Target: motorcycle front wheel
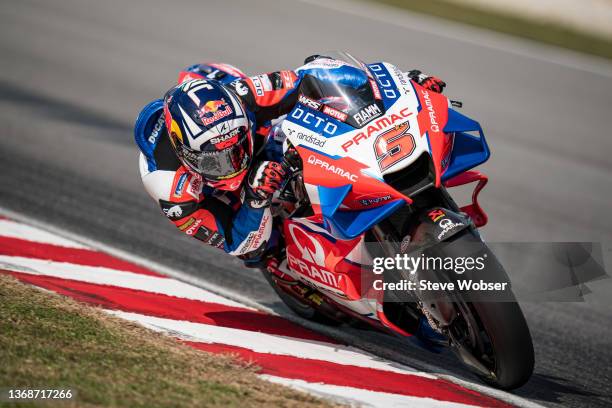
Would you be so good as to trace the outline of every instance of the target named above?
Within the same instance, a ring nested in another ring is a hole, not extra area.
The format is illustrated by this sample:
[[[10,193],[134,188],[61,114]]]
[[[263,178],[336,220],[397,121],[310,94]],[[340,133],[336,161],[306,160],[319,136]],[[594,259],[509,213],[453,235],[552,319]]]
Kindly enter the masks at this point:
[[[484,303],[454,302],[458,315],[448,329],[453,348],[461,360],[473,369],[476,375],[485,382],[497,388],[508,390],[518,388],[527,382],[532,374],[534,366],[534,352],[530,333],[522,312],[518,304],[514,302]]]
[[[505,295],[504,301],[499,301],[493,294],[475,299],[467,297],[463,292],[458,291],[447,294],[452,301],[456,315],[447,329],[453,348],[463,362],[470,366],[483,381],[497,388],[509,390],[522,386],[532,375],[534,367],[534,352],[531,335],[527,323],[520,307],[511,291]],[[452,243],[445,246],[443,255],[457,257],[465,254],[466,243],[473,252],[484,254],[488,259],[485,277],[490,281],[509,282],[506,272],[493,253],[473,230],[468,230],[452,239]],[[462,278],[469,278],[468,272]],[[481,248],[476,251],[475,246]]]

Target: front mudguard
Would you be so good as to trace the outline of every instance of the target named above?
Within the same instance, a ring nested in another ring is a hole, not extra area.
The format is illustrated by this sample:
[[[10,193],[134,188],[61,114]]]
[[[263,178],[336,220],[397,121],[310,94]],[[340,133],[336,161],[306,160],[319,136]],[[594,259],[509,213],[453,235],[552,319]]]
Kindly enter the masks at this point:
[[[472,222],[470,218],[465,215],[440,207],[435,207],[423,212],[415,218],[416,222],[410,230],[409,240],[405,239],[401,248],[403,253],[407,253],[408,251],[423,250],[448,240],[462,231],[472,227]]]

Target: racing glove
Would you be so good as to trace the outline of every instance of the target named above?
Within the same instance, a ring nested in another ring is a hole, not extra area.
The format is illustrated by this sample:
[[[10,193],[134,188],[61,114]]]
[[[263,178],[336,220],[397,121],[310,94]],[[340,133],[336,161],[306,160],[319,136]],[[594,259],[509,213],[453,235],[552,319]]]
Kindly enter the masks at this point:
[[[285,171],[279,162],[268,161],[263,161],[251,168],[246,187],[246,202],[253,208],[261,208],[269,206],[274,192],[280,188],[285,176]]]
[[[290,139],[285,139],[283,146],[283,165],[285,169],[300,168],[302,167],[302,161],[300,157],[299,153],[289,140]]]
[[[442,93],[445,87],[446,87],[446,83],[439,78],[434,76],[429,76],[425,74],[418,70],[413,70],[408,72],[409,77],[420,85],[431,91],[438,93]]]

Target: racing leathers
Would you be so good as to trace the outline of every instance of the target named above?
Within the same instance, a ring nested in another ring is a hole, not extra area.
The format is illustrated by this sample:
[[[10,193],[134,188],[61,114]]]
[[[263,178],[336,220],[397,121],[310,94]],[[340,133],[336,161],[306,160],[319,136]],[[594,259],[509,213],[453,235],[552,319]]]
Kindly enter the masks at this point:
[[[141,151],[139,161],[140,173],[146,190],[152,198],[158,202],[164,215],[182,232],[199,240],[249,261],[258,261],[266,249],[274,245],[273,222],[269,205],[257,205],[258,201],[248,199],[248,181],[234,191],[216,190],[205,185],[200,175],[191,172],[179,162],[172,149],[164,121],[163,100],[159,99],[150,103],[141,112],[135,124],[135,139]],[[281,162],[283,155],[282,146],[283,140],[275,140],[270,128],[281,120],[297,104],[300,82],[309,75],[322,79],[351,85],[356,79],[333,63],[326,63],[316,58],[296,70],[284,70],[247,78],[239,69],[227,64],[198,64],[187,68],[179,74],[178,83],[193,79],[202,79],[220,82],[227,85],[243,101],[254,132],[254,152],[253,168],[261,167],[262,161]],[[418,71],[412,71],[406,75],[434,91],[441,92],[445,84],[437,78],[425,76]]]

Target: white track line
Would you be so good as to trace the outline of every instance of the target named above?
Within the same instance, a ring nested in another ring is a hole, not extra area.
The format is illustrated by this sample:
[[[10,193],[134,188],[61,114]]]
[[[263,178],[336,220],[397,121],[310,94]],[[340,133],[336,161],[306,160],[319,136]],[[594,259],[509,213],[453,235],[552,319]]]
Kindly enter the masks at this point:
[[[263,374],[258,376],[269,381],[313,394],[323,398],[330,398],[334,399],[340,403],[352,406],[408,408],[420,407],[423,408],[458,408],[473,407],[473,405],[468,405],[447,401],[436,400],[428,398],[408,396],[396,394],[366,390],[352,387],[325,384],[321,383],[312,383],[297,379],[291,379]]]
[[[119,311],[107,311],[114,315],[140,324],[155,331],[161,331],[177,337],[183,340],[207,343],[217,343],[250,349],[254,352],[291,356],[300,358],[322,360],[338,364],[369,368],[403,374],[414,375],[435,380],[439,377],[417,371],[412,368],[383,360],[358,349],[352,347],[310,340],[297,339],[288,337],[244,330],[150,316],[134,313]]]
[[[12,270],[19,272],[38,275],[50,276],[58,278],[74,280],[96,284],[115,286],[188,299],[214,303],[235,307],[254,310],[242,304],[189,284],[170,278],[152,276],[100,267],[87,266],[61,262],[14,256],[0,255],[0,268]],[[1,230],[0,235],[4,235]]]
[[[118,248],[108,245],[87,237],[61,229],[49,223],[28,217],[8,209],[0,207],[0,215],[43,229],[49,232],[86,246],[91,247],[116,257],[142,266],[151,270],[177,279],[181,281],[190,283],[220,296],[237,302],[243,306],[248,306],[275,315],[279,315],[276,311],[264,305],[260,304],[241,294],[220,286],[211,283],[205,280],[136,255]],[[436,373],[437,377],[442,378],[467,388],[499,399],[520,407],[531,408],[542,408],[543,406],[518,396],[477,383],[460,379],[451,374],[440,374],[441,368],[420,361],[418,365]],[[290,320],[300,324],[300,320],[295,318],[288,318]]]
[[[178,270],[133,254],[123,250],[57,227],[46,222],[30,218],[19,213],[0,207],[0,215],[16,220],[47,231],[72,242],[76,242],[84,247],[90,247],[100,251],[159,273],[196,286],[225,298],[237,302],[243,307],[249,307],[277,315],[272,309],[260,304],[241,294],[211,283],[205,280]]]
[[[0,219],[0,231],[2,236],[27,240],[34,241],[47,244],[51,244],[71,248],[85,249],[87,247],[75,241],[63,238],[55,234],[17,222],[12,221],[10,220]]]

